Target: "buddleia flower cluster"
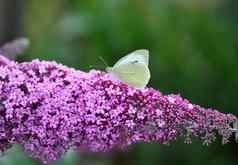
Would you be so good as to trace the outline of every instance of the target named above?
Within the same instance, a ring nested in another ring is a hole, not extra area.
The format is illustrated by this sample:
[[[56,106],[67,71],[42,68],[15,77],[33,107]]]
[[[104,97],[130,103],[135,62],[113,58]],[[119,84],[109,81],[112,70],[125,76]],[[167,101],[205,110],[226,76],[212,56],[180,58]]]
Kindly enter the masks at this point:
[[[199,138],[205,146],[215,141],[217,134],[221,137],[223,144],[227,143],[232,135],[232,125],[238,121],[235,115],[222,113],[214,109],[206,108],[193,104],[179,95],[164,95],[158,90],[148,87],[141,89],[134,88],[117,80],[112,79],[110,75],[103,71],[92,70],[88,72],[84,72],[53,62],[34,60],[30,62],[19,63],[11,61],[0,55],[0,150],[3,152],[10,148],[13,144],[19,144],[23,147],[24,151],[30,155],[35,159],[38,159],[45,163],[58,159],[70,148],[77,150],[96,152],[109,152],[116,149],[121,150],[125,150],[130,145],[140,142],[150,143],[151,142],[156,142],[160,144],[168,144],[180,137],[184,138],[185,143],[191,143],[192,138]]]

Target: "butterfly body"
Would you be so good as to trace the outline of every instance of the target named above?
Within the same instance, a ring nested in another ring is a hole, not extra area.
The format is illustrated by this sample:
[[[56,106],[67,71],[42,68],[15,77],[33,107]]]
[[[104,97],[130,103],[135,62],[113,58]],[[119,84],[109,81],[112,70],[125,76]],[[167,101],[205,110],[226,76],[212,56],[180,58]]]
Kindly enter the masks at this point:
[[[133,86],[139,88],[144,88],[148,83],[150,79],[150,72],[148,67],[149,61],[149,54],[148,50],[137,50],[127,55],[122,58],[112,67],[107,67],[106,70],[115,77],[125,83],[131,86]]]

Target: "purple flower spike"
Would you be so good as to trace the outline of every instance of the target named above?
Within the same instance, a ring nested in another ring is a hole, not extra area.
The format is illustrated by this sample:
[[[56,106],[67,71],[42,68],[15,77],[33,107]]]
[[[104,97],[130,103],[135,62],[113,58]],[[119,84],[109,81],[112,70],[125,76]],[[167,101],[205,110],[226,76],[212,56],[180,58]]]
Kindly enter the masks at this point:
[[[2,52],[1,51],[0,49],[0,66],[7,65],[10,63],[11,63],[11,61],[5,57],[4,57]]]
[[[201,139],[203,144],[207,145],[215,140],[216,134],[219,134],[222,138],[222,144],[227,143],[232,133],[232,125],[237,122],[237,118],[231,114],[224,114],[212,109],[206,109],[191,103],[178,95],[163,95],[157,90],[151,88],[139,89],[131,87],[116,80],[111,79],[107,73],[93,70],[88,73],[75,70],[54,62],[41,61],[37,60],[27,63],[3,62],[0,55],[0,150],[4,151],[12,145],[16,143],[21,144],[26,152],[30,154],[34,158],[39,159],[45,163],[59,158],[70,148],[81,149],[96,152],[105,152],[114,149],[126,149],[128,145],[143,141],[144,142],[157,142],[163,144],[167,144],[179,137],[184,137],[186,143],[191,143],[191,138],[196,137]]]

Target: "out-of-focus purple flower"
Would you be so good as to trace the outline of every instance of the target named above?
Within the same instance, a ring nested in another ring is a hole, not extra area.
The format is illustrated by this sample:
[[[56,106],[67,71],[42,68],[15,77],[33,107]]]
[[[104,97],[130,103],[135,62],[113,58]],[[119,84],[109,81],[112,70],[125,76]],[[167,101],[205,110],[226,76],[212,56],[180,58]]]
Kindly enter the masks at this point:
[[[221,113],[213,109],[206,109],[191,103],[178,95],[163,95],[157,90],[151,88],[139,89],[131,87],[116,80],[112,80],[108,74],[100,71],[92,70],[88,73],[72,69],[57,63],[37,60],[27,63],[4,62],[0,56],[0,148],[3,152],[15,143],[21,144],[26,152],[30,154],[33,158],[39,159],[45,163],[57,159],[70,148],[81,149],[85,149],[95,152],[105,152],[114,149],[124,149],[129,145],[139,142],[157,142],[163,144],[167,144],[171,141],[179,137],[184,137],[186,143],[191,143],[191,138],[194,137],[200,138],[205,145],[214,141],[217,132],[222,138],[222,143],[227,143],[232,133],[231,128],[233,123],[237,122],[237,118],[234,115]]]
[[[3,53],[0,49],[0,66],[8,65],[8,64],[12,62],[7,58],[3,56]]]
[[[25,50],[29,47],[30,43],[30,42],[27,38],[21,37],[23,38],[18,38],[3,45],[0,49],[0,54],[1,54],[13,60],[16,59],[17,56],[25,52]]]

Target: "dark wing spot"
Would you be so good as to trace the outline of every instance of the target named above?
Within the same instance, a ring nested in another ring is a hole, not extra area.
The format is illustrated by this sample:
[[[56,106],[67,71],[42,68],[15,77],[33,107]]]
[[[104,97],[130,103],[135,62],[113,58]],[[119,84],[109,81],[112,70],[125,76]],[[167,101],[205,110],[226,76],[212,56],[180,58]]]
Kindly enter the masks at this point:
[[[135,60],[130,63],[135,64],[139,62],[138,60]]]

